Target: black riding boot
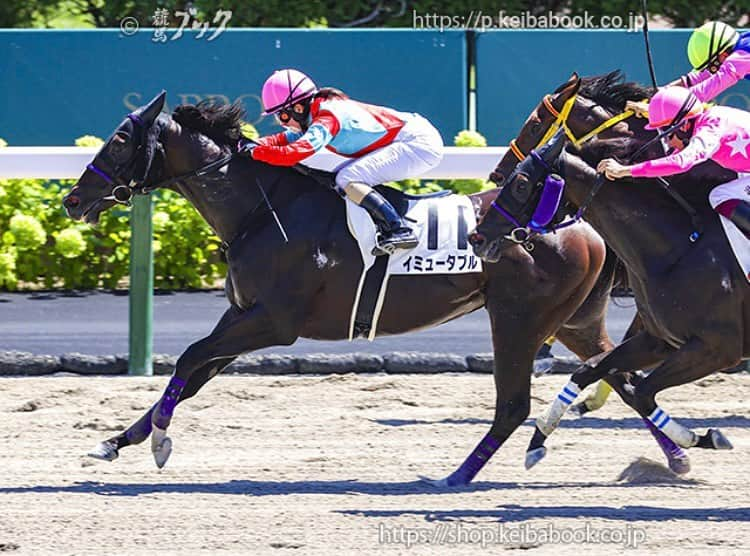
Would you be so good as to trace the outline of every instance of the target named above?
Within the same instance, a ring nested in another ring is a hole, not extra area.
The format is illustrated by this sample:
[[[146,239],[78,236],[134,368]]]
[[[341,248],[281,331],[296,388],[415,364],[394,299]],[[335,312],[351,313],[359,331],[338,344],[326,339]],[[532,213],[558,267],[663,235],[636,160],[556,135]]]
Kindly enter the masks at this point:
[[[392,254],[395,249],[412,249],[418,245],[418,239],[410,228],[387,200],[376,191],[370,191],[362,200],[360,204],[371,216],[378,229],[378,237],[376,241],[376,246],[373,250],[373,255]]]
[[[746,236],[750,238],[750,204],[746,201],[740,201],[732,212],[729,218]]]

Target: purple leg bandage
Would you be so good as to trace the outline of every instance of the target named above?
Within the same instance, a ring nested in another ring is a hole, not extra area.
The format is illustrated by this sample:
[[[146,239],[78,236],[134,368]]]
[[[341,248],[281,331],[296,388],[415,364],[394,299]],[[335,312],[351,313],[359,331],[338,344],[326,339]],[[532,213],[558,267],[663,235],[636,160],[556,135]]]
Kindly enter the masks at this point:
[[[170,422],[177,402],[186,382],[176,376],[173,375],[160,401],[157,405],[153,417],[153,424],[161,429],[166,429]]]
[[[459,468],[446,479],[449,486],[463,486],[468,485],[499,448],[501,443],[489,434],[487,434],[480,442]]]
[[[661,431],[648,419],[644,418],[643,420],[650,431],[656,439],[660,447],[668,458],[683,457],[685,456],[683,449],[675,443]]]

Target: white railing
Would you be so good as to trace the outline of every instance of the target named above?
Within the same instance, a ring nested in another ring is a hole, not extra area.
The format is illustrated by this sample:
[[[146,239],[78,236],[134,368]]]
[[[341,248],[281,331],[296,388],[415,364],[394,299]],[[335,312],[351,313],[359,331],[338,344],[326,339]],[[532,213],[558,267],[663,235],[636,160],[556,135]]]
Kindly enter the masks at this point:
[[[78,178],[99,149],[86,147],[0,147],[0,179],[17,178],[39,178],[49,179]],[[486,178],[506,151],[508,147],[446,147],[444,158],[438,166],[419,178],[428,179]],[[322,152],[309,159],[309,165],[318,168],[332,169],[346,159],[329,152]]]

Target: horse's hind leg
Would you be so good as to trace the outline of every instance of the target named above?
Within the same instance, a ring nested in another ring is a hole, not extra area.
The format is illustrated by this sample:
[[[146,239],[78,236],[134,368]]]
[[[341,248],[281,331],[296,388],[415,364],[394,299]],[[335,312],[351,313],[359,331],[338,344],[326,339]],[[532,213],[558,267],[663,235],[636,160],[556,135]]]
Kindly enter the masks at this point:
[[[278,322],[271,319],[263,305],[257,303],[245,311],[234,308],[230,309],[222,323],[208,336],[192,344],[179,358],[173,375],[162,397],[153,409],[151,417],[152,427],[152,452],[158,467],[162,468],[171,453],[171,440],[165,435],[176,405],[192,376],[202,368],[208,364],[229,358],[233,358],[243,353],[275,345],[288,344],[294,341],[289,323],[283,323],[287,334],[281,335],[277,332]],[[286,318],[292,318],[295,312],[290,310],[286,314]]]
[[[718,429],[710,429],[702,436],[696,434],[673,419],[655,403],[655,396],[662,390],[697,380],[722,369],[731,367],[739,362],[740,354],[735,357],[721,350],[711,350],[702,339],[693,338],[656,368],[636,386],[634,395],[636,406],[641,414],[645,414],[654,425],[680,446],[687,448],[695,446],[703,448],[720,449],[731,449],[732,445]],[[742,345],[738,342],[732,343],[731,338],[727,338],[727,345]]]
[[[605,311],[603,311],[600,319],[592,321],[586,328],[571,328],[567,326],[561,328],[558,335],[565,345],[583,360],[587,360],[599,353],[612,350],[613,346],[607,334],[604,322]],[[617,391],[624,402],[635,409],[633,395],[626,390],[631,386],[629,382],[629,374],[619,374],[606,377],[598,382],[594,394],[588,397],[582,402],[573,405],[569,408],[579,416],[599,408],[603,405],[613,388]],[[643,415],[643,419],[647,428],[651,432],[668,461],[669,468],[680,475],[689,472],[690,468],[689,458],[685,452],[660,431]],[[624,338],[629,338],[642,329],[641,321],[637,313]],[[527,458],[527,465],[532,466],[538,462],[545,453],[540,444],[535,452]]]
[[[557,427],[562,416],[578,395],[584,388],[613,373],[649,368],[665,359],[667,355],[664,343],[643,331],[608,353],[604,353],[589,360],[572,376],[570,381],[555,398],[543,415],[537,418],[535,432],[527,450],[527,468],[538,462],[545,454],[544,442]]]

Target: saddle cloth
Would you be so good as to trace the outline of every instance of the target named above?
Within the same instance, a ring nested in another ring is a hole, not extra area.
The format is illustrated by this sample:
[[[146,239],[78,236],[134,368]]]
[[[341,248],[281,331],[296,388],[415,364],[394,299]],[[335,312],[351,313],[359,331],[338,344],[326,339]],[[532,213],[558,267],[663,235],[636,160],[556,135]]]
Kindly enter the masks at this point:
[[[742,269],[746,278],[750,283],[750,241],[738,227],[726,217],[720,215],[720,220],[727,238],[738,263]],[[746,191],[735,193],[734,198],[740,198],[750,202],[750,194]]]
[[[399,250],[390,256],[381,256],[377,259],[387,258],[387,266],[380,260],[378,266],[385,267],[367,275],[376,262],[376,257],[371,253],[376,243],[376,227],[369,214],[362,208],[346,199],[348,226],[351,234],[358,243],[363,262],[363,271],[355,298],[350,322],[349,339],[365,333],[370,340],[374,339],[377,329],[377,321],[385,299],[388,280],[391,275],[404,275],[417,276],[422,275],[478,273],[482,271],[482,261],[474,253],[467,236],[469,231],[477,225],[475,211],[469,197],[452,194],[447,196],[420,199],[408,198],[408,206],[405,211],[405,217],[419,240],[418,246],[411,250]],[[362,299],[373,299],[374,306],[370,312],[372,320],[368,327],[355,326],[356,317]],[[362,291],[367,281],[368,289],[379,288],[376,296]]]

